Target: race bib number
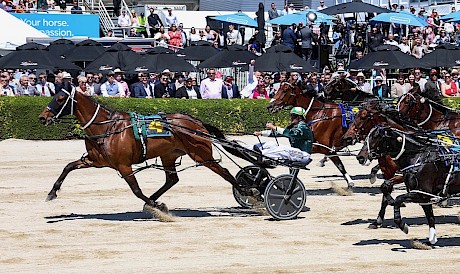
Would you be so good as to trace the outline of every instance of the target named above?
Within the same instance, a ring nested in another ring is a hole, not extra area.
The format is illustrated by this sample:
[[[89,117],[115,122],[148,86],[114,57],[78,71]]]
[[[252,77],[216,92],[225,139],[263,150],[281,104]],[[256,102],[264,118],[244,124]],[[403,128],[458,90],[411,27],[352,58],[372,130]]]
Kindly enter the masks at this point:
[[[148,129],[152,131],[156,131],[157,133],[161,133],[163,130],[163,126],[160,121],[156,120],[154,120],[149,124]]]

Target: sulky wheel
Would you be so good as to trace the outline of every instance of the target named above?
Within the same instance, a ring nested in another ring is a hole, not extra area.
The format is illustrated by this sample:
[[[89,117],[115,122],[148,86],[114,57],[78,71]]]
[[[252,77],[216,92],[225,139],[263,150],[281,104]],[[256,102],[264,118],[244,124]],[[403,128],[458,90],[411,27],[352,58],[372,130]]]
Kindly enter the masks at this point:
[[[287,220],[296,218],[303,209],[306,202],[306,191],[302,182],[297,177],[291,187],[291,182],[294,178],[293,175],[285,174],[274,178],[267,186],[264,195],[265,206],[272,217],[278,220]]]
[[[272,177],[266,169],[257,166],[251,165],[252,166],[247,166],[241,169],[237,174],[235,178],[241,185],[250,188],[254,188],[258,189],[261,194],[263,195],[266,186]],[[232,189],[234,197],[238,204],[245,208],[251,208],[253,205],[248,197],[243,195],[234,187]]]

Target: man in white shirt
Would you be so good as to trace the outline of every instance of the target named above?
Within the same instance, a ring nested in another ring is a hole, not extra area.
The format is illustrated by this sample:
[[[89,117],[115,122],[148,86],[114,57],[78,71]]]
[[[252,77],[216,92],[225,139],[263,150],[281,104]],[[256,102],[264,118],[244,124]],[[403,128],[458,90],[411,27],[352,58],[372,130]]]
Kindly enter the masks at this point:
[[[227,33],[227,45],[231,45],[236,44],[241,45],[241,37],[240,32],[235,29],[233,24],[230,24],[229,26],[229,30]]]
[[[325,0],[320,0],[320,4],[317,8],[317,11],[319,11],[323,10],[327,8],[327,6],[325,6],[324,1]]]
[[[172,25],[176,25],[176,26],[178,25],[178,21],[176,15],[174,15],[172,14],[172,10],[170,7],[168,10],[168,15],[165,16],[165,22],[167,27],[170,27]]]
[[[202,81],[201,80],[200,91],[203,99],[221,99],[222,97],[222,89],[223,81],[220,79],[216,78],[216,73],[215,69],[209,69],[207,73],[208,77]]]
[[[426,79],[421,77],[421,72],[419,68],[417,68],[414,70],[415,82],[419,84],[422,93],[425,89],[425,83],[426,85],[427,81]]]
[[[410,47],[408,43],[408,38],[406,37],[402,37],[401,42],[402,43],[397,46],[400,48],[401,52],[408,54],[411,54],[411,50]]]
[[[125,97],[125,95],[123,89],[119,83],[115,80],[115,72],[110,70],[107,74],[107,81],[102,84],[101,85],[101,95],[105,97]]]
[[[293,3],[289,4],[289,7],[288,14],[292,14],[296,12],[296,11],[293,4],[291,4]]]
[[[118,17],[117,26],[121,28],[123,28],[123,32],[126,37],[127,31],[131,25],[131,19],[129,14],[127,14],[125,10],[123,10],[121,15]]]
[[[38,92],[41,96],[54,96],[55,92],[55,87],[53,83],[47,81],[47,77],[46,73],[40,73],[38,78],[38,82],[37,83],[36,88]]]
[[[384,44],[390,45],[399,46],[398,42],[394,40],[394,38],[393,34],[389,34],[388,37],[389,38],[385,40]]]

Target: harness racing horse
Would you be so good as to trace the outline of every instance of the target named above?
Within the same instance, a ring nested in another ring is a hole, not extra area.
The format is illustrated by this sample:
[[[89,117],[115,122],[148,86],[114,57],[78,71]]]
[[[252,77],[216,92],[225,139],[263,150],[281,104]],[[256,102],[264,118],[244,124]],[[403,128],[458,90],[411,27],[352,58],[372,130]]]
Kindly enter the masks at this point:
[[[327,100],[334,101],[338,101],[345,102],[352,105],[356,105],[365,101],[369,99],[375,99],[375,96],[362,91],[358,88],[356,83],[349,79],[344,77],[337,76],[327,83],[324,87],[324,95]]]
[[[349,189],[355,185],[346,170],[342,162],[337,155],[336,151],[344,147],[342,137],[346,130],[342,125],[342,111],[338,104],[323,102],[316,100],[312,97],[303,94],[301,89],[297,86],[286,82],[282,83],[278,91],[267,107],[268,111],[275,113],[289,106],[299,106],[306,109],[306,115],[305,120],[311,124],[311,128],[315,139],[312,152],[319,153],[329,156],[331,160],[343,175],[347,182]]]
[[[403,119],[406,119],[424,129],[450,129],[455,136],[460,137],[460,113],[432,100],[422,96],[418,87],[416,87],[410,92],[402,96],[398,102],[397,109]]]
[[[176,169],[176,159],[187,154],[199,165],[204,165],[232,184],[237,190],[246,195],[250,195],[247,190],[242,188],[234,177],[213,158],[211,138],[202,138],[213,134],[219,138],[226,138],[218,129],[189,115],[181,114],[165,114],[165,127],[173,133],[168,137],[156,137],[147,139],[143,142],[135,139],[133,125],[130,119],[130,114],[124,112],[112,111],[102,106],[91,98],[80,92],[76,92],[74,88],[68,88],[57,92],[52,100],[39,116],[40,122],[45,125],[51,124],[54,120],[66,115],[73,114],[81,125],[86,134],[85,142],[87,153],[79,159],[68,164],[54,184],[46,200],[52,200],[57,197],[57,193],[67,175],[73,170],[94,167],[98,168],[109,167],[116,170],[123,179],[127,182],[135,196],[144,201],[147,205],[165,210],[165,205],[157,203],[158,198],[179,181]],[[160,157],[166,177],[166,182],[162,187],[149,197],[143,194],[134,175],[132,165],[141,163],[148,159]]]
[[[458,165],[457,161],[457,157],[458,152],[452,152],[448,149],[440,144],[437,140],[433,140],[427,135],[420,136],[389,128],[376,127],[370,133],[359,155],[367,160],[386,155],[392,157],[402,169],[404,176],[404,180],[408,193],[397,196],[394,202],[394,220],[398,227],[407,234],[408,232],[408,227],[401,218],[400,207],[406,202],[420,203],[425,213],[429,226],[429,240],[432,245],[437,242],[435,226],[435,218],[433,213],[432,204],[442,202],[459,193],[460,193],[460,179],[459,172],[454,171],[454,166]]]

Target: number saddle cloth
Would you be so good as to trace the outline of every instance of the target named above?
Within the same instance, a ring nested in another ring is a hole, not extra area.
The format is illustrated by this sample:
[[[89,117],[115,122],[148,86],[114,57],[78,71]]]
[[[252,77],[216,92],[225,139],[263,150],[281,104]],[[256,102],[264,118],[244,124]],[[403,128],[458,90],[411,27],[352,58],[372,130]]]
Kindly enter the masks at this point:
[[[141,138],[145,140],[146,138],[163,137],[168,137],[172,135],[171,131],[167,125],[167,121],[165,115],[161,113],[153,115],[142,115],[131,112],[129,113],[131,121],[133,126],[134,136],[136,140],[141,140]]]

